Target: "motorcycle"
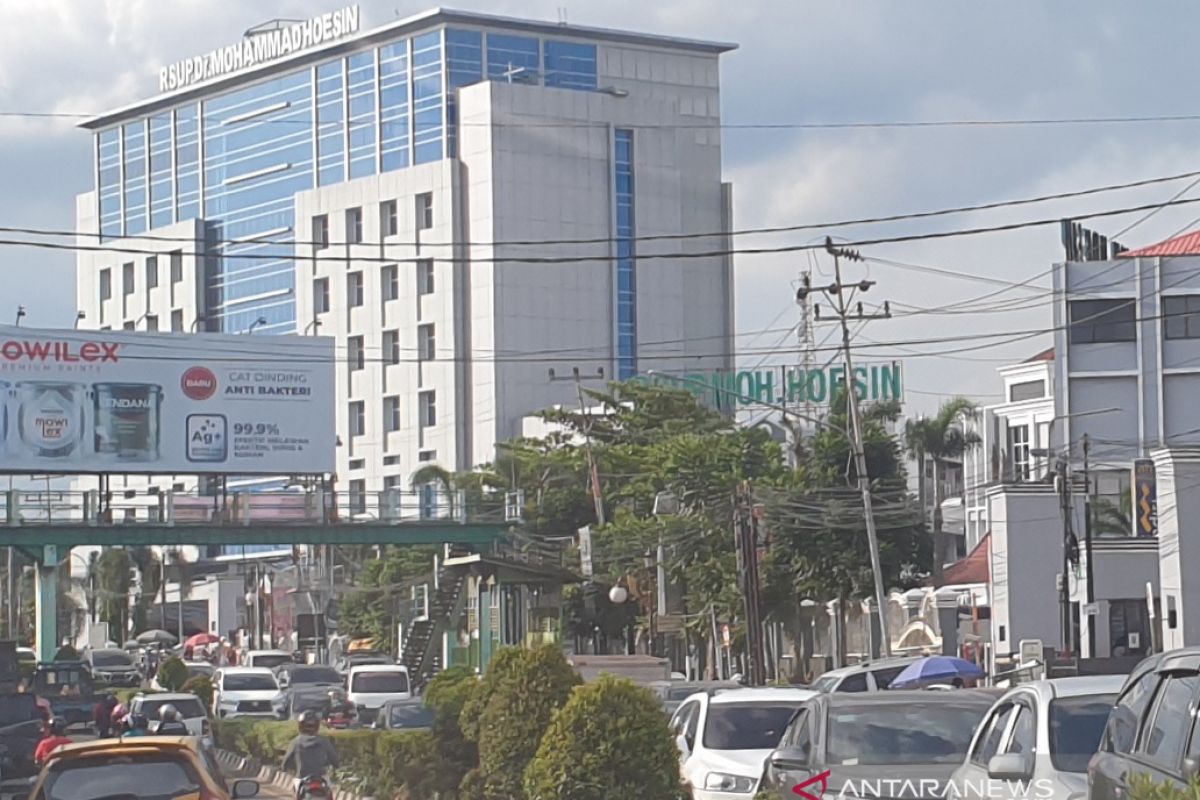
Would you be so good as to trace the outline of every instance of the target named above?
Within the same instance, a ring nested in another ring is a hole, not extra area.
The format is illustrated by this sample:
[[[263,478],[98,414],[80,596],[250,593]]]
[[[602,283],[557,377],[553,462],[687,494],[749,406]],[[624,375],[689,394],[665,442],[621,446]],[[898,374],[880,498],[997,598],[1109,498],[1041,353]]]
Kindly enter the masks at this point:
[[[329,800],[332,796],[331,786],[326,778],[322,775],[315,775],[304,778],[300,782],[296,794],[296,800]]]
[[[325,724],[330,728],[336,730],[344,730],[353,726],[356,717],[353,704],[346,701],[336,707],[331,707],[327,712],[325,718]]]

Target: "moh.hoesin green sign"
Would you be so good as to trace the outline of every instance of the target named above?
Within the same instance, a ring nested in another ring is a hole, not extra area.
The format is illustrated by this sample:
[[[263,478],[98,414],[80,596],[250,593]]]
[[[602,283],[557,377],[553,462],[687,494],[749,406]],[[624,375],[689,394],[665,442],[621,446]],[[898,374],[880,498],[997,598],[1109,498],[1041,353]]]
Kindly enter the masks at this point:
[[[729,409],[737,406],[817,404],[828,403],[846,383],[844,367],[835,366],[824,368],[781,367],[772,369],[731,372],[686,373],[679,375],[656,374],[649,376],[639,376],[635,379],[649,384],[684,389],[698,396],[706,404],[719,409]],[[854,368],[854,385],[860,398],[866,401],[903,401],[901,364],[897,361],[884,364],[866,364]]]

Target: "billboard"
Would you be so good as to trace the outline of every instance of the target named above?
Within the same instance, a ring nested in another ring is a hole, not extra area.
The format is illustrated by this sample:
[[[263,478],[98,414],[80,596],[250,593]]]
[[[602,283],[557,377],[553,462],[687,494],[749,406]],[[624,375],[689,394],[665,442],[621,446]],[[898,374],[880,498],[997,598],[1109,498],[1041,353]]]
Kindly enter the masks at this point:
[[[1134,482],[1133,482],[1135,522],[1135,535],[1141,537],[1157,537],[1157,487],[1155,465],[1152,459],[1137,459],[1134,463]]]
[[[0,326],[0,472],[119,474],[313,474],[334,472],[336,439],[334,411],[335,364],[334,343],[331,338],[32,329]]]

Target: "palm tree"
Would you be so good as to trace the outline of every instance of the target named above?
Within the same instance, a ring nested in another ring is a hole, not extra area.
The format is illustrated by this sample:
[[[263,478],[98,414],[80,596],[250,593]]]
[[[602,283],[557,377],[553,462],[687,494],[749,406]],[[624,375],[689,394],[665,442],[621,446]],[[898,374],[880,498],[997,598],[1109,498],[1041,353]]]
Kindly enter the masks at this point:
[[[933,466],[934,503],[932,533],[934,547],[933,576],[936,582],[940,582],[942,575],[944,546],[942,528],[943,521],[942,514],[943,490],[941,477],[943,468],[949,461],[959,459],[969,450],[982,442],[976,431],[966,429],[962,424],[965,419],[974,417],[978,409],[978,405],[964,397],[955,397],[942,404],[935,416],[907,421],[905,429],[905,444],[916,460],[920,471],[924,473],[926,458],[930,459]]]
[[[418,491],[426,485],[435,485],[448,498],[450,506],[450,515],[452,519],[455,515],[456,485],[456,475],[436,464],[428,464],[416,470],[412,475],[410,479],[414,491]]]
[[[1132,509],[1132,498],[1124,494],[1118,504],[1107,498],[1095,497],[1092,501],[1091,506],[1094,531],[1094,535],[1100,537],[1129,537],[1133,532]]]

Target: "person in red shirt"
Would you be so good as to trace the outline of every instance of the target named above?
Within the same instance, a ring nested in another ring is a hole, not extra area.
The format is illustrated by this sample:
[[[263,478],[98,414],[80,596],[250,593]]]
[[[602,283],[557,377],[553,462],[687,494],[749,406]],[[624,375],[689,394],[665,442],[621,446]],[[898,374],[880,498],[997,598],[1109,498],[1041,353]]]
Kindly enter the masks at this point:
[[[47,735],[38,743],[34,753],[35,763],[39,765],[43,765],[52,752],[63,745],[71,744],[72,740],[65,735],[67,727],[65,719],[55,718],[50,722]]]

